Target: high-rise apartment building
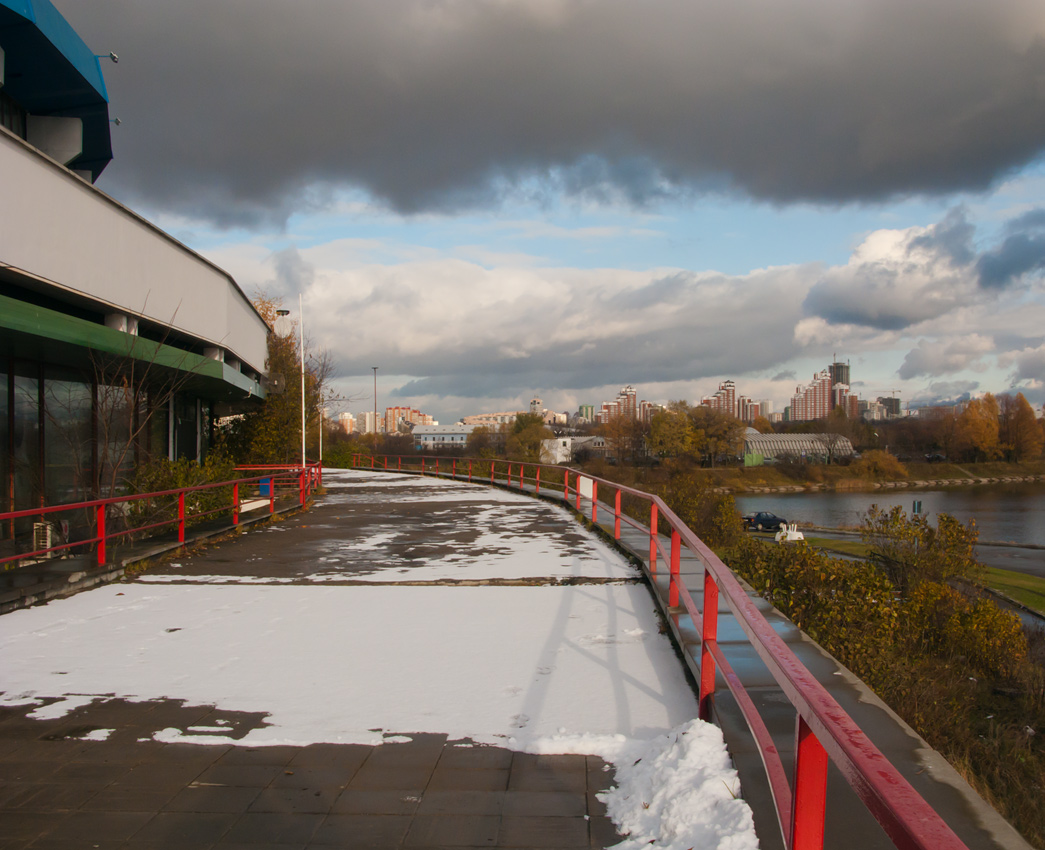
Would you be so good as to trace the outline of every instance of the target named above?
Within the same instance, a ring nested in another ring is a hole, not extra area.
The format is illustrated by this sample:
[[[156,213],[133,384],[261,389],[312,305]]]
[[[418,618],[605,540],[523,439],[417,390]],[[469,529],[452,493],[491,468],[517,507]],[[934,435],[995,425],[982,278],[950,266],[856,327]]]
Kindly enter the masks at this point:
[[[851,384],[850,375],[850,364],[847,362],[834,361],[828,368],[832,381],[832,385],[841,384],[848,386]]]
[[[832,381],[830,371],[825,369],[815,375],[811,383],[804,387],[798,386],[791,400],[790,411],[790,421],[806,421],[826,418],[832,407]]]
[[[718,412],[725,413],[732,416],[737,416],[737,409],[736,386],[732,380],[728,380],[719,384],[719,389],[711,396],[702,398],[700,404]]]
[[[341,430],[348,434],[354,433],[356,422],[354,415],[349,412],[341,412],[338,416],[338,423]]]

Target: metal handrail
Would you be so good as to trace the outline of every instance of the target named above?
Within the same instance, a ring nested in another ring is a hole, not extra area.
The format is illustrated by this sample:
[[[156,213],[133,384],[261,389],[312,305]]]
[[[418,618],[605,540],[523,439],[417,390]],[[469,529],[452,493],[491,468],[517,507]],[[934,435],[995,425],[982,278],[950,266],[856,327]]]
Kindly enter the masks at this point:
[[[185,528],[188,521],[231,511],[232,526],[238,526],[241,509],[240,485],[259,484],[264,481],[269,481],[269,514],[275,513],[276,484],[286,484],[288,488],[297,488],[299,505],[304,506],[316,488],[321,485],[321,466],[317,463],[310,463],[303,467],[296,465],[259,465],[236,467],[237,471],[266,471],[270,473],[154,492],[130,494],[58,505],[44,506],[0,513],[0,523],[24,518],[45,516],[79,510],[94,511],[93,535],[77,540],[0,558],[0,564],[36,559],[73,548],[95,546],[97,564],[102,567],[106,562],[108,541],[156,529],[177,525],[179,543],[185,543]],[[126,529],[106,530],[106,517],[109,506],[167,497],[177,497],[177,517]],[[232,486],[232,502],[214,508],[192,512],[186,512],[186,495],[190,493]]]
[[[473,464],[490,464],[490,484],[498,477],[510,488],[525,492],[529,481],[538,496],[542,486],[562,493],[563,502],[580,512],[582,501],[590,505],[592,523],[597,522],[599,486],[614,490],[614,513],[614,538],[620,540],[622,521],[650,536],[648,567],[651,578],[656,577],[661,558],[668,564],[668,608],[684,608],[701,635],[698,715],[709,721],[716,684],[716,670],[721,673],[754,738],[764,766],[784,844],[790,850],[821,850],[823,845],[828,762],[835,763],[843,777],[896,846],[902,850],[968,850],[965,844],[906,780],[796,656],[767,621],[730,569],[689,529],[659,496],[562,466],[483,458],[355,455],[353,465],[382,471],[419,472],[457,479],[473,480]],[[790,783],[778,751],[759,712],[717,643],[718,596],[722,594],[755,650],[796,711],[795,764]],[[684,545],[704,566],[704,611],[700,611],[680,577],[681,550]],[[621,512],[621,494],[628,494],[649,504],[650,517],[648,527]],[[668,527],[670,544],[666,550],[657,524]],[[582,495],[584,478],[591,482],[590,495]]]

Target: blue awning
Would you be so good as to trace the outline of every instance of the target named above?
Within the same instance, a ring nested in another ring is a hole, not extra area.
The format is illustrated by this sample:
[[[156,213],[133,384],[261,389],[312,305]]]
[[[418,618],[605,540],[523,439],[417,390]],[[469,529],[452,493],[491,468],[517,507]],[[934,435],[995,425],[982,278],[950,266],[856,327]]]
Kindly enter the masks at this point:
[[[49,0],[0,0],[0,45],[5,55],[4,91],[32,115],[77,117],[83,121],[83,152],[69,166],[74,169],[90,171],[94,180],[112,158],[107,92],[98,58]]]

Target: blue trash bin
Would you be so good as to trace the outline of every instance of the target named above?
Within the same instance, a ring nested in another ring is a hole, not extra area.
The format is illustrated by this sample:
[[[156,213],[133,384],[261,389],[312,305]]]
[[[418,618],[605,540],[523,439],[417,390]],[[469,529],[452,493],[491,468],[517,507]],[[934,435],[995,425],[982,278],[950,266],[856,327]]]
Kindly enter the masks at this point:
[[[272,478],[261,478],[259,484],[259,496],[264,497],[270,497],[272,494]]]

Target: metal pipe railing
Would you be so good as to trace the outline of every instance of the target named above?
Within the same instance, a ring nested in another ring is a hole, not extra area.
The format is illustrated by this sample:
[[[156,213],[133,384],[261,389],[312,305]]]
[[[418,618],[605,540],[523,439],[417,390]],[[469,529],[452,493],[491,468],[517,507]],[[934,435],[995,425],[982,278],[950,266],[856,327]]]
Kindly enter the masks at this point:
[[[238,525],[242,506],[240,485],[269,484],[269,514],[274,513],[277,486],[297,490],[297,502],[303,507],[322,480],[320,465],[312,462],[305,467],[284,465],[256,465],[236,467],[236,471],[261,472],[265,474],[148,493],[132,494],[51,506],[45,506],[0,513],[0,524],[26,518],[45,521],[47,517],[74,511],[82,511],[92,517],[91,534],[80,539],[0,557],[0,564],[41,559],[76,548],[89,549],[94,546],[96,563],[101,566],[107,562],[108,546],[112,541],[125,537],[172,526],[176,529],[178,543],[185,543],[186,527],[191,521],[228,512],[234,526]],[[168,498],[176,507],[176,515],[170,518],[119,529],[107,528],[107,518],[114,513],[113,507]],[[232,487],[232,501],[206,510],[191,511],[186,500],[186,494]]]
[[[728,567],[688,528],[659,496],[563,467],[492,459],[459,459],[468,461],[467,481],[472,481],[475,464],[490,464],[490,484],[497,484],[499,466],[504,486],[526,492],[529,480],[536,496],[544,469],[544,490],[560,491],[563,504],[581,513],[582,501],[590,503],[592,523],[597,522],[598,488],[613,490],[613,537],[620,541],[622,522],[649,536],[647,572],[655,583],[661,557],[668,567],[668,607],[690,616],[701,637],[698,715],[711,720],[717,677],[719,673],[737,703],[759,751],[767,777],[781,835],[788,850],[819,850],[823,847],[828,764],[835,763],[845,780],[900,850],[967,850],[966,846],[888,760],[779,637]],[[790,782],[775,744],[751,697],[718,645],[718,598],[725,600],[753,647],[796,711],[795,762]],[[703,610],[699,609],[680,576],[681,548],[685,547],[704,565]],[[396,470],[458,478],[456,457],[450,473],[439,471],[439,457],[432,471],[425,456],[397,456]],[[621,511],[622,494],[648,505],[648,526]],[[658,528],[661,524],[668,533],[667,550]],[[365,455],[354,457],[355,467],[365,466]],[[553,471],[561,474],[562,485],[554,483]],[[376,457],[370,457],[370,468],[377,468]]]

